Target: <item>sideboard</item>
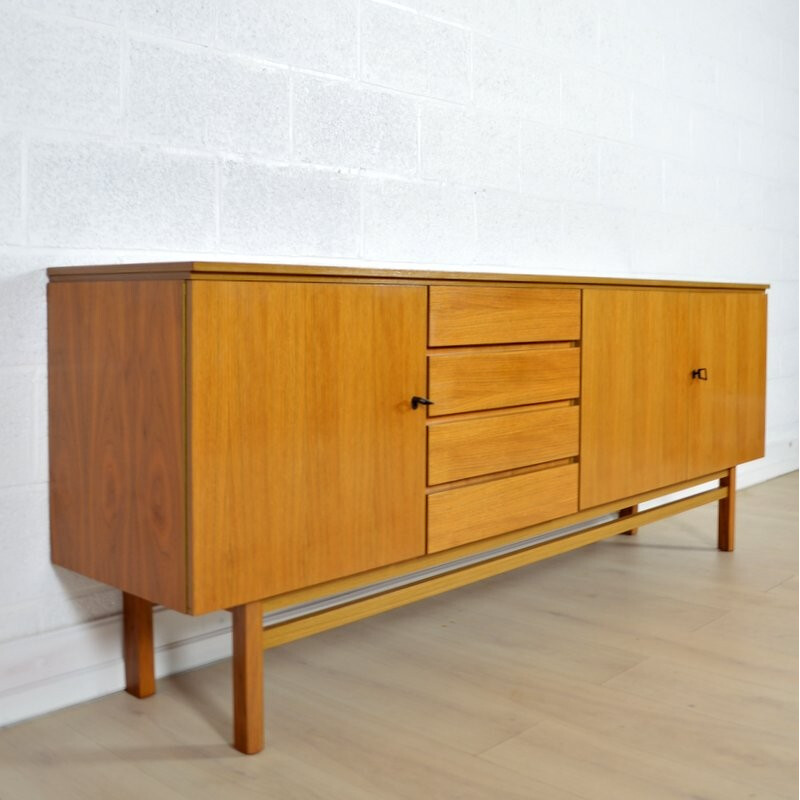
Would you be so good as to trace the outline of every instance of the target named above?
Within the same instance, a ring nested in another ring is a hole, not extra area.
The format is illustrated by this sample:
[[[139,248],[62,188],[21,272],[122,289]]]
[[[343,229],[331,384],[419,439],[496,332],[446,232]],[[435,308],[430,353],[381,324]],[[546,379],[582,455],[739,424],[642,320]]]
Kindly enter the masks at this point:
[[[330,267],[191,262],[50,269],[48,291],[51,560],[123,591],[126,690],[141,698],[154,693],[153,604],[196,615],[228,608],[233,624],[234,747],[252,754],[263,748],[263,649],[364,617],[622,533],[704,503],[719,502],[718,548],[734,548],[735,466],[764,455],[766,286]],[[667,501],[644,510],[639,504],[659,498]]]

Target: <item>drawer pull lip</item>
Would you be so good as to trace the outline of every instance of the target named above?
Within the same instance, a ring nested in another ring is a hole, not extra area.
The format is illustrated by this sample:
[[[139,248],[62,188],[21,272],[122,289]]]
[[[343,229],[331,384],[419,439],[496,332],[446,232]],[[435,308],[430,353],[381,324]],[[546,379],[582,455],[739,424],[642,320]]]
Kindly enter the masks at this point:
[[[700,368],[698,369],[694,369],[691,374],[692,379],[708,380],[707,368]]]
[[[434,404],[434,402],[427,398],[420,396],[413,396],[411,399],[411,405],[412,409],[416,410],[420,405],[428,406]]]

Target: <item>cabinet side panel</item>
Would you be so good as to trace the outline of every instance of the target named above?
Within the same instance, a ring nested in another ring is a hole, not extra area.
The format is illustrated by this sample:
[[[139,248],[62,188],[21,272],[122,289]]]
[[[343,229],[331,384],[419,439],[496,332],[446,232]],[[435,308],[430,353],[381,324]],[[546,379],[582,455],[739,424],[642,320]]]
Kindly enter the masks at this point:
[[[191,493],[192,534],[190,548],[192,610],[196,614],[240,604],[417,556],[425,552],[425,409],[411,410],[410,397],[427,394],[425,364],[427,295],[425,287],[266,282],[232,282],[216,280],[190,283]]]
[[[736,463],[741,463],[765,456],[766,382],[767,330],[767,296],[763,293],[742,293],[738,298],[740,324],[736,332],[739,356],[737,393],[738,397],[737,442],[738,449]]]
[[[687,467],[687,388],[691,379],[687,353],[688,298],[684,292],[588,289],[584,292],[582,345],[580,484],[580,508],[587,508],[685,480]]]
[[[183,429],[183,283],[179,281],[141,281],[56,282],[48,285],[48,350],[51,548],[53,562],[142,598],[182,611],[186,607],[185,456]]]

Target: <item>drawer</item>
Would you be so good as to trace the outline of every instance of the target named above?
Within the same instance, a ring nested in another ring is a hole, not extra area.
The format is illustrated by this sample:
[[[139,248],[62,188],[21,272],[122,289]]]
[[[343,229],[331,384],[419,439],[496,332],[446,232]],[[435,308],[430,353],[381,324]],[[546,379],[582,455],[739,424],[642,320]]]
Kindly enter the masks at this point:
[[[428,483],[432,485],[541,463],[577,455],[579,436],[579,409],[576,405],[512,413],[475,419],[449,421],[430,425],[428,432]]]
[[[428,496],[428,553],[436,552],[470,542],[508,532],[577,512],[578,476],[578,464],[560,466],[478,484],[441,491]]]
[[[429,395],[434,404],[428,407],[429,416],[522,405],[575,398],[579,395],[580,348],[575,347],[561,347],[481,352],[445,352],[429,356]]]
[[[429,346],[442,346],[579,340],[581,323],[580,289],[431,286],[429,292]]]

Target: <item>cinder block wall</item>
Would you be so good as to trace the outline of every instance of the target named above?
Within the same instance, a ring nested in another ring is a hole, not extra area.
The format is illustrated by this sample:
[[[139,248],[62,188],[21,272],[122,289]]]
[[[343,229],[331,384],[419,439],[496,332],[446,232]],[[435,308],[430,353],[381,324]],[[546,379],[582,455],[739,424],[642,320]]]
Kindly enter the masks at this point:
[[[114,631],[118,593],[50,566],[48,556],[44,267],[49,265],[177,258],[274,259],[553,273],[627,275],[770,282],[768,456],[742,472],[750,483],[797,467],[798,53],[796,0],[279,0],[0,0],[0,642],[0,722],[118,686],[121,673]],[[225,626],[225,615],[195,622],[162,614],[161,644],[194,643],[161,651],[161,672],[213,657],[197,643]]]

